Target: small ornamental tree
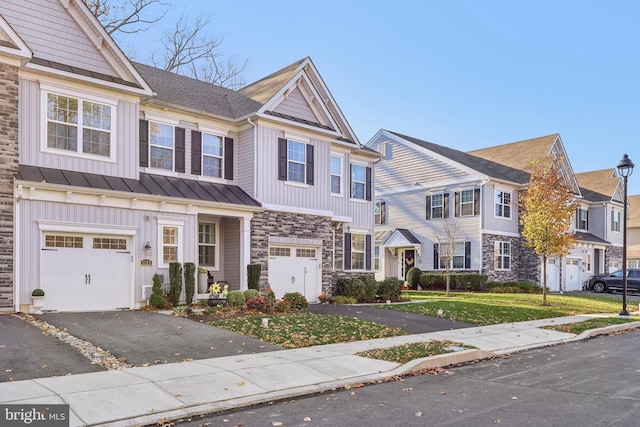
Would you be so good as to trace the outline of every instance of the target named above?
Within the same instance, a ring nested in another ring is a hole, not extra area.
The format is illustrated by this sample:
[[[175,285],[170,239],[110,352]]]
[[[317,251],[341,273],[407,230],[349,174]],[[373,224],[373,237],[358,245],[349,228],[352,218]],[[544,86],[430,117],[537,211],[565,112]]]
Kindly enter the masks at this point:
[[[543,272],[543,306],[547,306],[547,276],[546,271],[547,259],[552,256],[561,256],[569,253],[575,243],[574,233],[570,228],[576,210],[579,206],[578,202],[560,173],[558,162],[550,159],[543,161],[537,161],[533,163],[534,169],[530,179],[528,188],[520,199],[522,234],[525,238],[525,244],[532,249],[542,258]]]

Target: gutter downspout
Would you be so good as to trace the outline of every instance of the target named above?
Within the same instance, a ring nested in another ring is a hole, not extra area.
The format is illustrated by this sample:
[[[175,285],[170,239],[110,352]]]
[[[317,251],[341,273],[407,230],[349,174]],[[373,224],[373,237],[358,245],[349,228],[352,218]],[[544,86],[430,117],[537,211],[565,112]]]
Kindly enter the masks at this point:
[[[253,189],[253,197],[257,199],[257,186],[258,168],[259,162],[257,162],[257,125],[253,122],[252,122],[250,117],[247,118],[248,123],[252,125],[254,129],[254,134],[253,145],[254,151],[253,156],[254,154],[253,162],[254,166]]]
[[[20,276],[21,278],[19,265],[21,257],[19,255],[20,251],[19,248],[19,244],[21,240],[19,237],[20,229],[19,225],[20,215],[20,208],[22,197],[22,185],[18,185],[16,190],[14,207],[14,215],[13,222],[14,226],[13,235],[14,236],[13,243],[13,257],[14,263],[13,267],[14,271],[14,312],[20,312]],[[36,286],[41,288],[41,285]]]

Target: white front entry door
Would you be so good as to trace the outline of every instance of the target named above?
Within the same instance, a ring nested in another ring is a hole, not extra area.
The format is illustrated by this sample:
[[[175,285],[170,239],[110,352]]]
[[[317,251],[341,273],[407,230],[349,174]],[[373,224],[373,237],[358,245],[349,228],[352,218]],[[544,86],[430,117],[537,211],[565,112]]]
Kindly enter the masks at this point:
[[[298,292],[306,297],[308,302],[316,302],[321,292],[321,264],[318,255],[321,248],[299,247],[281,247],[271,246],[268,267],[268,282],[277,299],[282,298],[285,293],[291,293]]]
[[[547,268],[546,272],[547,282],[547,289],[550,291],[560,291],[559,284],[559,259],[555,258],[547,258]]]
[[[132,259],[129,250],[131,239],[126,236],[113,236],[54,234],[47,233],[41,253],[41,287],[45,292],[45,310],[73,311],[111,310],[125,308],[132,308],[132,281],[131,277]]]

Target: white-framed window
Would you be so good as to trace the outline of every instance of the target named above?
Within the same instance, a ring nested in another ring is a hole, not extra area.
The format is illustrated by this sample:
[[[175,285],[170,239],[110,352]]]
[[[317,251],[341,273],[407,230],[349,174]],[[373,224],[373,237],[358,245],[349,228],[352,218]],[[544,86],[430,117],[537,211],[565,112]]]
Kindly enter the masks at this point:
[[[289,181],[301,183],[306,183],[306,144],[288,139],[287,150],[287,177]]]
[[[173,125],[166,124],[158,122],[149,121],[149,166],[153,168],[163,169],[173,171],[174,167],[174,158],[175,146],[174,135],[175,133]]]
[[[383,225],[387,224],[386,203],[387,202],[381,201],[376,201],[374,207],[375,226],[376,225]]]
[[[366,235],[353,233],[351,236],[351,270],[365,270],[365,254],[366,250],[365,243]]]
[[[431,218],[433,219],[444,218],[444,195],[445,194],[441,193],[431,195]]]
[[[218,255],[219,240],[218,223],[212,222],[202,222],[198,224],[198,265],[208,267],[215,269],[218,267]]]
[[[170,262],[182,262],[183,242],[182,243],[184,222],[179,220],[171,219],[158,219],[158,266],[162,268],[168,268]]]
[[[470,216],[474,215],[474,192],[473,188],[468,190],[462,190],[460,193],[460,212],[461,216]]]
[[[620,232],[621,226],[621,212],[616,210],[612,209],[611,214],[611,230],[614,232]]]
[[[366,167],[362,165],[356,164],[351,164],[351,198],[355,199],[364,200],[366,199]]]
[[[503,241],[495,241],[494,244],[495,266],[495,270],[511,270],[511,243]]]
[[[380,271],[380,253],[381,249],[380,245],[375,245],[374,250],[374,270],[376,271]]]
[[[586,266],[587,272],[591,272],[591,264],[592,266],[591,259],[591,254],[587,254]]]
[[[91,99],[62,91],[43,91],[43,104],[46,110],[44,116],[46,138],[44,144],[45,149],[58,151],[70,154],[108,159],[114,159],[116,102],[111,100]]]
[[[224,141],[223,137],[203,132],[202,135],[202,175],[207,176],[220,178],[223,177]]]
[[[447,260],[450,256],[449,264],[449,268],[454,269],[465,269],[465,242],[455,242],[453,243],[441,243],[439,246],[439,269],[445,269],[446,267]]]
[[[588,210],[586,209],[578,208],[576,212],[576,229],[581,230],[588,230]]]
[[[630,268],[640,268],[640,260],[628,260],[627,263],[627,267]]]
[[[343,158],[338,156],[333,156],[332,154],[331,159],[331,193],[335,195],[342,195],[342,164]]]
[[[495,216],[501,218],[511,218],[511,193],[503,190],[495,190]]]

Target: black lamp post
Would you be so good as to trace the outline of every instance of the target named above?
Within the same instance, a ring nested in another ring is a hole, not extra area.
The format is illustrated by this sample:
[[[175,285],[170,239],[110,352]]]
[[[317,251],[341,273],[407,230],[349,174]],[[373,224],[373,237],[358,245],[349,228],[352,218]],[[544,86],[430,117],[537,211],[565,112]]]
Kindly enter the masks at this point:
[[[618,173],[623,179],[623,248],[622,263],[623,285],[623,305],[622,310],[618,315],[628,316],[629,312],[627,310],[627,237],[627,179],[633,173],[634,163],[629,158],[627,154],[625,154],[617,166]]]

